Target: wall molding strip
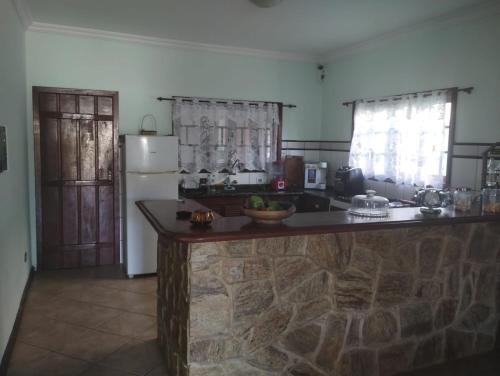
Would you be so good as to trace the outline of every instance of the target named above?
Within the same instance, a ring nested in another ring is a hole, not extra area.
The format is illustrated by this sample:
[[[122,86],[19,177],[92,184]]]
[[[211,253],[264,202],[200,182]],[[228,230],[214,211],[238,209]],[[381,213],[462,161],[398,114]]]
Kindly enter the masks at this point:
[[[304,54],[299,54],[268,50],[253,49],[233,46],[228,46],[193,42],[146,36],[87,28],[46,23],[38,22],[34,22],[29,26],[28,31],[33,32],[56,33],[64,35],[79,36],[132,43],[136,43],[164,47],[203,51],[215,53],[220,53],[237,55],[252,56],[271,59],[296,61],[311,62],[317,62],[321,60],[320,56],[315,56]]]

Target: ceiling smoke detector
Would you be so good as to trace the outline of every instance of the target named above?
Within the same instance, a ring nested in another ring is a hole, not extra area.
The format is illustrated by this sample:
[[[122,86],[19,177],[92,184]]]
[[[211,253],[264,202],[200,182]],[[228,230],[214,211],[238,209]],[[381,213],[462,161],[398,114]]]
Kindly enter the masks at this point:
[[[283,1],[284,0],[250,0],[252,3],[259,7],[264,8],[269,8],[274,6],[277,5]]]

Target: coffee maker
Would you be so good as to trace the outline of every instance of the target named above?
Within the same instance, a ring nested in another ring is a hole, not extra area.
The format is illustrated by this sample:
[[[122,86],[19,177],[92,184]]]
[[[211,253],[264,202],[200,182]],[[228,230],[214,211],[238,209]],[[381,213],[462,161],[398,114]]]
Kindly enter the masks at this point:
[[[304,185],[305,189],[315,189],[324,190],[326,189],[327,173],[327,162],[316,162],[314,163],[305,163]]]
[[[334,185],[334,191],[336,195],[347,199],[355,195],[364,193],[364,177],[361,169],[348,166],[343,166],[338,169],[335,174]]]

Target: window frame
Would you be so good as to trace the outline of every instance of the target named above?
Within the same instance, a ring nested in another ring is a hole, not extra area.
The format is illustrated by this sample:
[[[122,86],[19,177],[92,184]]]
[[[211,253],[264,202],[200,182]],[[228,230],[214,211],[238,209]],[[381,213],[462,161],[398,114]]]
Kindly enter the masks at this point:
[[[457,116],[458,91],[457,87],[449,89],[449,103],[451,103],[450,120],[449,129],[448,144],[447,157],[446,174],[445,178],[443,182],[443,189],[451,187],[451,179],[453,156],[453,150],[455,143],[456,118]],[[350,103],[352,108],[351,117],[351,137],[349,142],[351,143],[354,135],[355,119],[356,103],[355,101]],[[394,182],[390,181],[385,181],[391,183],[396,184]],[[397,97],[400,95],[396,95],[393,97]]]
[[[282,138],[283,132],[282,134],[283,126],[283,103],[281,102],[277,102],[278,110],[278,117],[279,123],[277,128],[276,141],[277,145],[276,146],[276,159],[277,161],[281,160],[282,156]]]

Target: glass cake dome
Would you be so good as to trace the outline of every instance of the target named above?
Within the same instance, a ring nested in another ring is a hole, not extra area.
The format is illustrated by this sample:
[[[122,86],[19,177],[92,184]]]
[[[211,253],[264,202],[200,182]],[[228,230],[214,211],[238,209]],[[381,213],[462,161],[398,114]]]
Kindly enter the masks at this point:
[[[357,195],[352,198],[352,205],[348,212],[354,215],[368,217],[384,217],[388,215],[389,204],[389,200],[387,198],[380,196],[376,196],[376,191],[372,190],[367,190],[365,195]]]

